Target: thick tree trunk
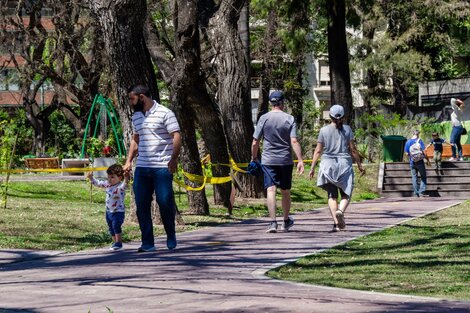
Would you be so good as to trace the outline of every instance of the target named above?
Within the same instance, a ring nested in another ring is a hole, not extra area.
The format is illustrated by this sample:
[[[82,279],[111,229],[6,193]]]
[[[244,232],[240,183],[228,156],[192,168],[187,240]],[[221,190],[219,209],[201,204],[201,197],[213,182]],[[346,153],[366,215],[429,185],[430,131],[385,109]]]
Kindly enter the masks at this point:
[[[161,41],[161,36],[154,27],[149,27],[147,35],[149,40],[150,52],[171,91],[175,111],[182,125],[183,133],[183,157],[182,163],[185,171],[199,175],[203,175],[201,167],[194,134],[196,121],[201,129],[203,139],[214,163],[228,163],[228,151],[223,129],[218,110],[209,95],[205,87],[206,81],[200,70],[200,45],[198,27],[198,11],[196,2],[176,1],[174,11],[176,30],[175,44],[172,50],[174,54],[174,60],[170,62],[166,56],[165,44]],[[195,192],[189,191],[190,211],[194,213],[208,214],[207,200],[204,192]],[[229,205],[230,189],[230,183],[215,186],[216,197],[225,205]],[[229,168],[216,166],[213,169],[213,176],[229,176]]]
[[[332,0],[327,2],[327,8],[329,21],[328,28],[328,45],[329,63],[331,79],[331,100],[332,104],[342,104],[345,110],[346,123],[351,122],[353,106],[349,67],[349,60],[346,36],[345,13],[345,0]]]
[[[147,6],[145,0],[88,0],[92,12],[94,16],[100,23],[103,35],[104,47],[107,53],[108,67],[111,74],[111,79],[116,95],[124,141],[126,146],[129,146],[132,133],[132,112],[129,104],[127,91],[130,86],[137,84],[142,84],[149,87],[151,94],[154,99],[159,100],[158,90],[154,68],[145,41],[143,28],[147,13]],[[131,206],[131,219],[136,222],[135,209],[135,202],[132,197]]]
[[[146,19],[147,11],[146,0],[87,0],[90,4],[94,17],[98,19],[101,26],[103,35],[104,47],[107,52],[108,65],[111,75],[111,80],[115,90],[118,103],[118,110],[121,120],[125,144],[129,145],[132,132],[131,118],[132,112],[128,100],[128,95],[127,91],[130,86],[137,84],[143,84],[148,86],[154,99],[159,100],[159,96],[155,73],[151,59],[144,39],[143,26]]]
[[[230,153],[235,162],[248,162],[251,157],[251,147],[252,135],[254,130],[251,118],[251,100],[249,84],[249,64],[241,41],[239,36],[237,23],[239,18],[239,14],[244,4],[245,0],[229,0],[221,3],[220,7],[216,15],[211,20],[211,31],[212,41],[217,52],[218,57],[217,62],[218,84],[218,100],[223,119],[225,132],[228,140]],[[247,175],[242,175],[239,180],[245,193],[240,196],[249,197],[262,197],[262,186],[254,178]]]
[[[260,78],[260,90],[258,100],[257,122],[261,116],[269,111],[269,94],[272,84],[271,79],[272,75],[274,58],[273,55],[273,50],[276,45],[277,37],[275,33],[278,25],[278,17],[275,11],[270,11],[267,21],[267,25],[263,40],[264,44],[261,54],[262,64],[262,68]]]
[[[188,173],[193,173],[198,175],[202,175],[201,164],[199,160],[199,152],[196,142],[196,128],[194,124],[194,118],[188,114],[178,114],[178,120],[182,130],[183,142],[183,146],[181,151],[180,160],[184,170]],[[200,191],[188,191],[189,213],[207,215],[209,214],[209,206],[204,188]],[[202,183],[194,183],[185,178],[186,185],[193,187],[199,187]]]

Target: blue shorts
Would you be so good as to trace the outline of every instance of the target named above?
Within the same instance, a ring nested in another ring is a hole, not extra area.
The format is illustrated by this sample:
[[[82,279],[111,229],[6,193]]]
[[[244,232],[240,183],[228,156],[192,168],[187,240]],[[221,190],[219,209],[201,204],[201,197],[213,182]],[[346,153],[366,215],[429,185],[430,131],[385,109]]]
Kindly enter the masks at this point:
[[[112,212],[106,211],[106,222],[107,222],[110,235],[113,236],[116,234],[120,234],[122,233],[122,229],[121,227],[124,221],[125,216],[125,212]]]
[[[289,165],[262,165],[262,168],[264,176],[264,188],[266,189],[274,185],[279,187],[283,190],[290,190],[292,185],[292,176],[293,164]]]

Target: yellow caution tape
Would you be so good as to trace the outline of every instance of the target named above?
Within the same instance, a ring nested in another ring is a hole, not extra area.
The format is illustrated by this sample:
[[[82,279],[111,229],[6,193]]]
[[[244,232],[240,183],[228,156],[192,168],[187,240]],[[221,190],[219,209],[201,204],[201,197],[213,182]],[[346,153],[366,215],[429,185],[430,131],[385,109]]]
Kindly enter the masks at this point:
[[[7,170],[9,169],[0,169],[0,173],[17,173],[38,172],[52,173],[67,172],[81,172],[100,171],[107,170],[108,167],[101,167],[95,168],[88,167],[84,168],[69,168],[63,169],[59,168],[55,169],[13,169]]]
[[[213,177],[188,173],[183,170],[182,173],[190,182],[202,184],[198,187],[192,187],[187,185],[182,181],[175,178],[175,183],[189,191],[200,191],[204,188],[206,184],[223,184],[232,181],[231,176],[219,177]],[[0,169],[0,173],[25,173],[29,172],[44,173],[79,172],[102,171],[107,170],[107,167],[99,167],[95,168],[89,167],[84,168],[69,168],[63,169],[59,168],[55,169]],[[248,172],[240,167],[248,167],[248,163],[237,163],[230,157],[230,164],[215,163],[210,163],[210,155],[206,155],[201,161],[204,173],[207,166],[227,166],[238,172],[246,173]],[[312,162],[312,160],[305,160],[302,162],[307,163]],[[298,159],[293,161],[297,163]]]

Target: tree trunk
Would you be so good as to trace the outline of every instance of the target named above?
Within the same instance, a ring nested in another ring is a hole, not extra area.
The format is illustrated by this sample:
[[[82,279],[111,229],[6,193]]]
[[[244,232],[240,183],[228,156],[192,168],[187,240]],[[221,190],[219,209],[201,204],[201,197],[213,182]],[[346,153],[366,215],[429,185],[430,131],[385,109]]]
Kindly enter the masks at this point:
[[[348,50],[346,38],[345,11],[345,0],[332,0],[327,2],[327,8],[329,21],[328,28],[328,47],[329,63],[331,79],[331,100],[332,104],[340,104],[344,107],[346,123],[350,123],[352,116],[353,105],[350,79]]]
[[[261,55],[262,63],[262,68],[260,78],[260,90],[258,100],[257,122],[261,116],[269,111],[269,94],[272,84],[271,80],[273,68],[273,54],[274,54],[273,50],[276,45],[277,38],[276,34],[276,30],[278,25],[278,16],[274,10],[269,13],[267,21],[267,25],[266,30],[263,41],[265,43],[262,49]]]
[[[222,125],[217,108],[214,104],[205,87],[206,81],[201,72],[200,49],[197,3],[193,2],[180,1],[175,3],[174,13],[175,19],[173,24],[176,25],[176,35],[173,49],[174,55],[174,60],[170,62],[166,56],[166,49],[155,27],[151,27],[150,22],[147,34],[152,57],[158,66],[165,80],[171,91],[172,102],[183,130],[183,148],[182,163],[185,171],[199,175],[203,175],[201,167],[195,139],[195,121],[199,124],[205,142],[214,163],[229,163],[227,146]],[[189,191],[190,211],[194,213],[205,214],[209,213],[205,192],[197,192]],[[228,205],[230,196],[230,183],[221,185],[215,185],[216,198],[221,199],[223,204]],[[212,168],[214,176],[229,176],[229,168],[216,166]]]
[[[108,66],[111,76],[111,80],[116,93],[117,103],[125,145],[129,147],[132,134],[132,111],[129,104],[127,91],[130,86],[137,84],[142,84],[149,87],[152,97],[159,101],[158,89],[154,69],[145,41],[143,28],[147,13],[146,0],[87,0],[89,4],[94,17],[98,20],[102,30],[104,47],[107,53]],[[131,200],[131,211],[135,212],[135,202],[133,198]]]
[[[111,75],[111,80],[115,90],[118,103],[118,110],[121,120],[121,124],[124,134],[124,142],[129,145],[132,132],[132,127],[131,122],[132,112],[128,100],[128,95],[127,91],[130,86],[137,84],[142,84],[148,86],[153,98],[159,101],[159,96],[155,73],[146,44],[144,37],[143,28],[147,13],[146,0],[119,0],[115,1],[107,0],[88,0],[94,17],[98,19],[101,26],[103,35],[104,47],[107,52],[108,65]]]
[[[218,86],[218,100],[222,115],[225,131],[229,145],[229,150],[235,162],[248,162],[251,157],[250,151],[251,147],[252,135],[254,130],[251,118],[251,101],[249,83],[249,61],[246,57],[245,50],[239,36],[237,23],[239,18],[239,14],[244,4],[245,0],[229,0],[221,3],[218,11],[215,16],[211,20],[211,30],[210,34],[218,56],[217,62]],[[261,197],[263,189],[261,185],[254,178],[247,175],[240,176],[240,182],[244,191],[243,197]]]

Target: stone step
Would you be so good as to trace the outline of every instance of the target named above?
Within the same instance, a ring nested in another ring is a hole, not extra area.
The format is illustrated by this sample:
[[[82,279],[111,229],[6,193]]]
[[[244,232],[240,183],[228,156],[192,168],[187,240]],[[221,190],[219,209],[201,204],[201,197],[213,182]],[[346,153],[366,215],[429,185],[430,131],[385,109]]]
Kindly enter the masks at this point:
[[[459,199],[468,199],[470,195],[470,189],[460,190],[427,190],[425,193],[431,197],[453,197]],[[384,190],[381,195],[386,198],[399,197],[413,197],[415,196],[412,190]]]
[[[462,184],[451,182],[440,182],[432,183],[428,182],[426,186],[426,190],[464,190],[469,189],[470,191],[470,184]],[[400,184],[384,184],[382,190],[413,190],[412,183],[411,179],[410,181],[404,181]]]
[[[427,175],[427,180],[428,184],[435,183],[448,183],[461,184],[465,184],[470,186],[470,176],[452,176],[452,177],[444,175],[435,175],[437,174],[429,175],[429,172]],[[412,180],[410,172],[406,175],[394,176],[385,176],[383,182],[384,185],[392,185],[397,184],[397,185],[410,182],[410,184]]]
[[[427,182],[427,188],[426,193],[435,197],[447,197],[470,198],[470,162],[463,161],[461,162],[442,162],[442,169],[438,171],[434,169],[434,163],[430,166],[426,166]],[[395,162],[393,163],[387,163],[383,164],[383,170],[379,175],[379,179],[381,176],[381,193],[383,197],[414,197],[409,162]]]
[[[457,161],[453,162],[447,161],[443,161],[442,164],[442,168],[445,169],[453,169],[457,168],[466,169],[470,169],[470,162],[468,161]],[[384,163],[384,167],[386,170],[393,169],[402,169],[409,168],[409,162],[392,162],[388,163]],[[436,166],[435,165],[434,163],[431,159],[431,166],[426,165],[427,168]]]
[[[436,176],[457,177],[461,177],[470,176],[470,168],[466,169],[467,168],[453,168],[455,169],[444,168],[437,172],[434,168],[427,167],[426,172],[427,176]],[[411,176],[410,168],[396,169],[385,169],[384,173],[384,177],[400,177]]]

